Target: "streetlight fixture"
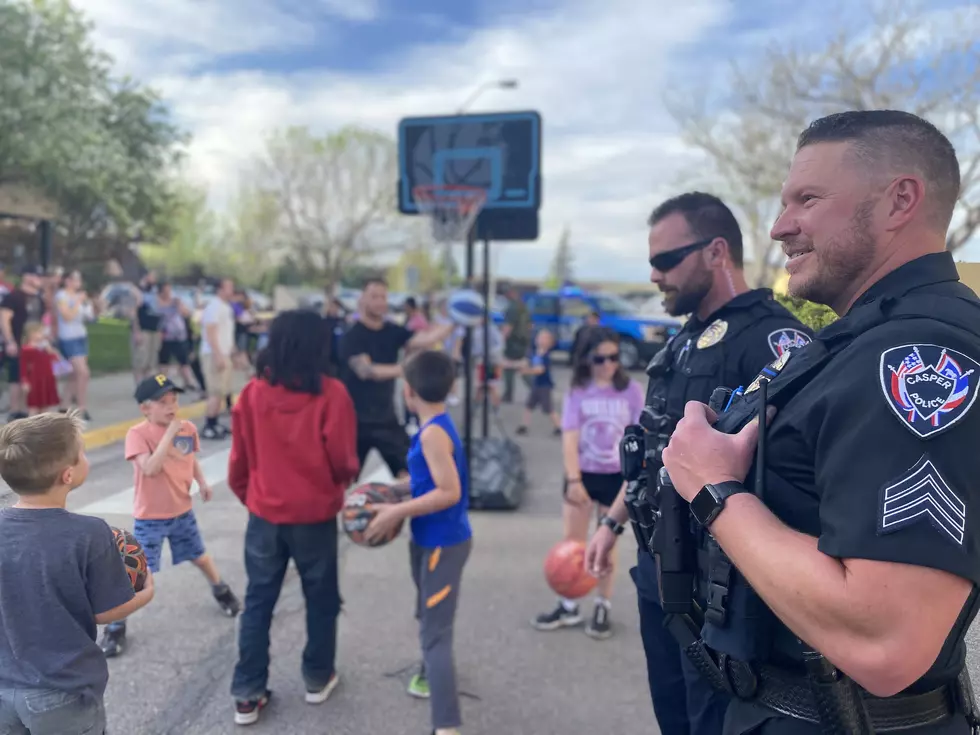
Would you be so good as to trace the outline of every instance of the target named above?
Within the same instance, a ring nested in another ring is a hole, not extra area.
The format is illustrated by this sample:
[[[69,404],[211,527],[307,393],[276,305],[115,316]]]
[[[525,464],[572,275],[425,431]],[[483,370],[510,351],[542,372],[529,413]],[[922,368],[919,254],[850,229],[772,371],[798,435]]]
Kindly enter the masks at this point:
[[[506,89],[516,89],[519,85],[518,79],[508,78],[486,82],[477,87],[458,109],[458,114],[463,114],[467,108],[471,106],[481,94],[491,88]]]

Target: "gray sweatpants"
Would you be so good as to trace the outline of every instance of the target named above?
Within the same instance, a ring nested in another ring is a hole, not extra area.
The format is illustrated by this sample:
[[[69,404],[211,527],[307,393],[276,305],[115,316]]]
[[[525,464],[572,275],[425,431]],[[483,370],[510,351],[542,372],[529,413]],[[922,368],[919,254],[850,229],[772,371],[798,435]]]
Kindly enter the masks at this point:
[[[434,729],[461,727],[461,719],[453,653],[453,630],[462,572],[471,550],[472,539],[453,546],[433,548],[423,548],[410,541],[410,559],[413,578],[417,591],[416,617],[420,624],[420,639],[426,676],[429,684],[432,725]]]

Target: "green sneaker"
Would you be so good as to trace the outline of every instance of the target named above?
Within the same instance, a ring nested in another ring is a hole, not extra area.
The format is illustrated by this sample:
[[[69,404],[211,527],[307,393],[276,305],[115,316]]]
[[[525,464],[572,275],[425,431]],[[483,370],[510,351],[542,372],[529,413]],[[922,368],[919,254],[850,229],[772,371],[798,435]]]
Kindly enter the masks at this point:
[[[411,679],[407,689],[408,694],[414,697],[419,698],[426,699],[430,697],[430,690],[428,681],[424,674],[416,674]]]

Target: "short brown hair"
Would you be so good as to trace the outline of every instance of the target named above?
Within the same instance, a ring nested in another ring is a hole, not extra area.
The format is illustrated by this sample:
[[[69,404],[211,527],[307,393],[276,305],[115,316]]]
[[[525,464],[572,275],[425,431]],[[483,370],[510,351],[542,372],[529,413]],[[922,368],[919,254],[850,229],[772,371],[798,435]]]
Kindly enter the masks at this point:
[[[56,413],[47,413],[13,421],[0,428],[0,475],[17,495],[42,494],[54,487],[63,471],[77,463],[83,448],[82,431],[84,426],[80,412],[73,410],[66,414]]]

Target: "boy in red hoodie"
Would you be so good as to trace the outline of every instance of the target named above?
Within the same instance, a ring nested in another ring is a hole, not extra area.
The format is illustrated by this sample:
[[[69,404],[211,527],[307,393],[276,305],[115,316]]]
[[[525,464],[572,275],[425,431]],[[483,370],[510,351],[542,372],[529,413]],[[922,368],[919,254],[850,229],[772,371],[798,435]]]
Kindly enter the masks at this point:
[[[256,376],[245,386],[232,412],[233,429],[228,484],[250,512],[245,541],[245,560],[249,583],[239,625],[239,656],[230,690],[236,702],[235,722],[243,726],[257,721],[271,694],[268,688],[270,630],[273,612],[291,557],[300,575],[307,608],[307,641],[302,666],[308,704],[325,702],[339,681],[335,669],[336,619],[340,611],[337,516],[342,508],[345,489],[357,478],[360,468],[357,456],[356,417],[351,399],[342,383],[325,375],[329,359],[329,341],[323,340],[321,318],[311,311],[289,311],[279,314],[271,325],[267,346],[257,359]]]

